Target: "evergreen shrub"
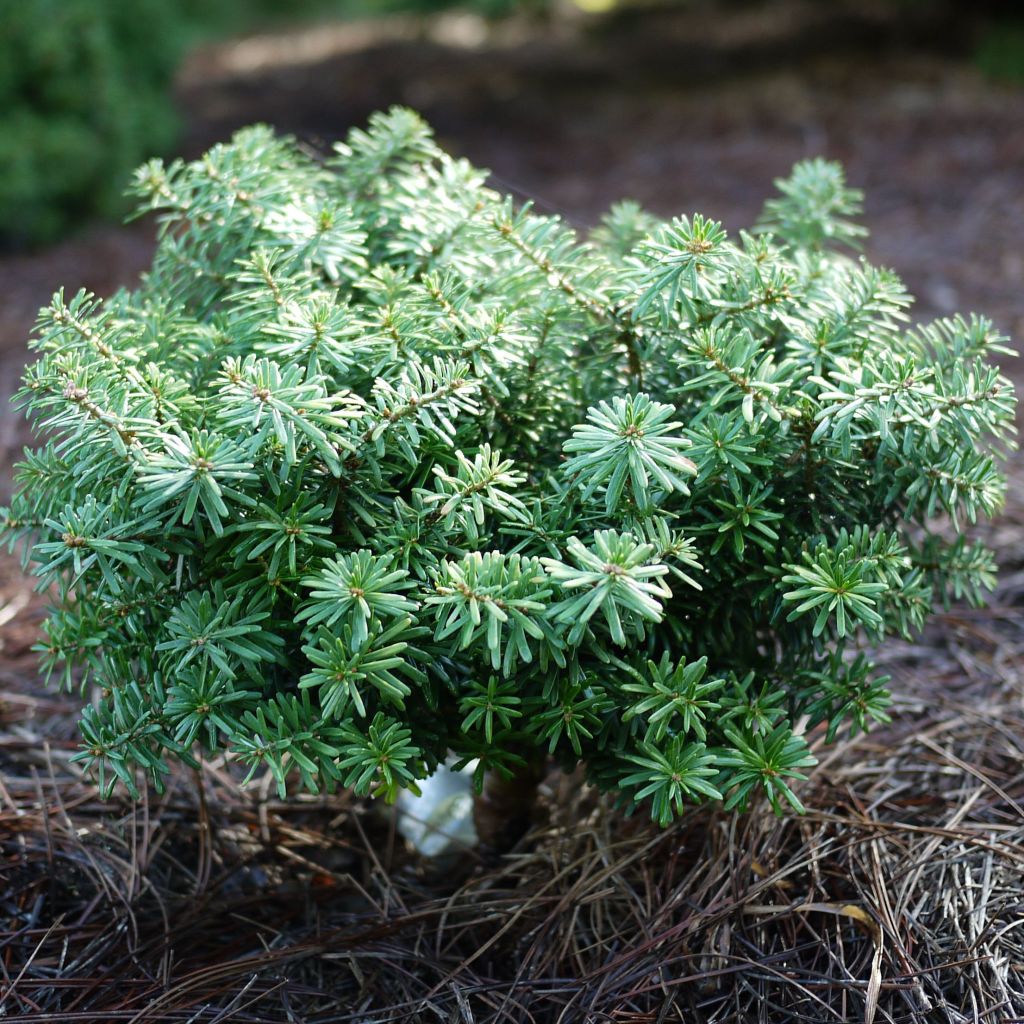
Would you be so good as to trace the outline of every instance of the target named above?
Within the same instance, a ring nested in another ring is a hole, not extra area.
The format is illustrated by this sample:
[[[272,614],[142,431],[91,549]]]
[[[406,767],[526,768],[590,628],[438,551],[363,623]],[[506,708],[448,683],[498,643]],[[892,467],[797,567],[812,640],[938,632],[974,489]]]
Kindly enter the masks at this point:
[[[79,219],[119,211],[125,178],[141,159],[168,146],[177,128],[168,93],[171,77],[182,47],[182,26],[172,3],[161,0],[14,0],[4,6],[0,37],[0,241],[8,245],[51,239]]]
[[[540,750],[667,823],[691,800],[742,808],[762,792],[775,807],[801,806],[792,786],[814,762],[807,739],[886,720],[889,697],[870,653],[887,635],[914,635],[936,605],[981,600],[995,573],[991,553],[961,531],[999,508],[1005,487],[997,464],[1013,442],[1014,389],[986,360],[1007,349],[989,321],[975,317],[908,327],[909,298],[897,277],[856,257],[859,198],[835,163],[800,163],[754,229],[734,238],[701,214],[661,222],[628,202],[616,206],[588,238],[487,188],[484,173],[441,152],[417,115],[399,108],[374,118],[322,162],[264,127],[249,128],[192,164],[151,162],[136,173],[135,191],[162,222],[159,248],[138,289],[106,299],[59,293],[41,314],[20,401],[40,434],[41,447],[26,453],[5,527],[54,599],[40,647],[47,676],[85,693],[80,760],[97,770],[104,789],[164,779],[169,762],[219,754],[307,791],[344,787],[392,798],[453,756],[483,778],[514,774]]]

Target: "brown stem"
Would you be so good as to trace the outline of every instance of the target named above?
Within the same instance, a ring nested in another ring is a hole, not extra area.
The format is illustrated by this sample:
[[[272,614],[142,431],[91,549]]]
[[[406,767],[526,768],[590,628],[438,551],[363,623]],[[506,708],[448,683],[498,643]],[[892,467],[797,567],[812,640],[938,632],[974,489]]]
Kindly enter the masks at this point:
[[[620,338],[626,350],[628,363],[628,370],[631,388],[639,392],[643,390],[643,368],[639,353],[636,347],[634,336],[627,330],[622,332]]]
[[[481,847],[499,852],[507,851],[527,830],[531,824],[536,803],[538,787],[544,776],[545,760],[542,754],[532,751],[527,754],[526,763],[509,779],[493,771],[486,775],[482,792],[476,798],[474,805],[474,824]]]

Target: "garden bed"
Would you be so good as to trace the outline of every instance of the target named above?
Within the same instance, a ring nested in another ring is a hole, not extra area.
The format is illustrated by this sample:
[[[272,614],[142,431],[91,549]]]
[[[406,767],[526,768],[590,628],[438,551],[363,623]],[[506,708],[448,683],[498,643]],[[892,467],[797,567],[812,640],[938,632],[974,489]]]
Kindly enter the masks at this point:
[[[809,815],[777,819],[762,807],[740,818],[701,809],[662,834],[638,817],[627,820],[573,780],[549,777],[538,823],[510,855],[494,862],[469,851],[445,865],[421,864],[404,849],[387,811],[341,797],[278,801],[270,784],[239,788],[237,774],[216,763],[197,776],[178,768],[165,797],[105,805],[68,760],[77,747],[74,699],[39,687],[32,652],[41,607],[9,557],[0,566],[0,1003],[5,1020],[106,1021],[748,1021],[1024,1021],[1024,808],[1024,470],[1016,460],[1007,511],[993,531],[1004,574],[988,609],[950,611],[917,642],[887,645],[884,660],[898,698],[893,726],[819,750],[822,762],[801,792]],[[991,315],[1003,330],[1024,338],[1020,285],[1024,228],[1024,107],[1018,94],[985,82],[969,68],[929,54],[844,55],[713,75],[671,66],[631,88],[629,75],[543,74],[524,46],[442,35],[426,46],[375,35],[308,59],[298,36],[246,64],[229,46],[199,55],[181,78],[193,150],[255,118],[271,120],[318,146],[391,101],[414,104],[435,121],[446,145],[495,170],[497,180],[586,225],[613,199],[630,193],[662,213],[698,209],[736,225],[751,221],[773,177],[803,155],[821,152],[846,160],[851,181],[867,190],[871,258],[897,267],[920,298],[919,317],[972,307]],[[54,249],[2,261],[6,302],[0,323],[2,386],[13,391],[33,313],[57,285],[85,283],[103,294],[131,281],[150,256],[151,226],[96,230]],[[0,430],[7,461],[26,437],[8,406]]]
[[[0,741],[0,875],[3,879],[4,1015],[11,1021],[655,1021],[1013,1021],[1024,1016],[1024,944],[1019,927],[1024,888],[1024,730],[1019,569],[1008,565],[1002,588],[985,612],[953,611],[919,643],[891,646],[886,661],[899,695],[895,726],[822,750],[822,763],[801,793],[810,813],[778,820],[763,807],[741,818],[698,810],[664,833],[638,817],[628,821],[571,780],[548,779],[538,826],[499,862],[486,862],[470,851],[443,865],[420,864],[403,849],[387,812],[341,798],[276,800],[269,785],[242,788],[223,766],[175,774],[166,797],[103,805],[68,760],[75,747],[72,701],[30,685],[25,650],[33,619],[28,611],[3,626],[5,662]],[[1023,550],[1024,506],[1016,505],[1001,537]]]

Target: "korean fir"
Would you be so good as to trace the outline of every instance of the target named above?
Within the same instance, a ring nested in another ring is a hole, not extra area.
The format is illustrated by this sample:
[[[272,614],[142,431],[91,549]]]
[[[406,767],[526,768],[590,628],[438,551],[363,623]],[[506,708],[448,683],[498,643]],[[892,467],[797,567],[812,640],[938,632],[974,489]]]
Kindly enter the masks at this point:
[[[393,109],[320,160],[264,128],[247,129],[192,164],[150,162],[136,173],[135,191],[162,223],[158,252],[138,288],[105,300],[59,293],[41,315],[20,401],[40,435],[40,448],[26,453],[5,527],[53,602],[40,649],[47,676],[84,694],[81,757],[105,788],[162,782],[170,761],[224,755],[289,787],[395,797],[451,759],[475,768],[491,802],[508,818],[508,789],[529,788],[548,755],[667,825],[691,801],[742,808],[763,794],[776,808],[801,806],[793,787],[814,761],[807,741],[886,719],[889,698],[869,654],[886,635],[914,633],[937,604],[980,599],[995,573],[991,554],[960,531],[1000,507],[1004,486],[998,463],[1012,443],[1013,389],[987,360],[1006,349],[990,322],[973,316],[908,327],[909,299],[898,278],[857,258],[859,197],[833,163],[799,164],[753,230],[734,237],[700,214],[663,222],[623,203],[588,238],[487,188],[483,173],[442,153],[414,113]]]

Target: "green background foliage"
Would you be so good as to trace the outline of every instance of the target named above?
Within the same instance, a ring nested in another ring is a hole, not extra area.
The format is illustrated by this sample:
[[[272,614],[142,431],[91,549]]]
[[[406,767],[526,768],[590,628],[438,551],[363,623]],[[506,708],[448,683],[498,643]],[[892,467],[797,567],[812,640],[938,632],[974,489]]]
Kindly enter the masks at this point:
[[[990,553],[963,530],[1000,507],[1005,483],[997,465],[1013,439],[1014,389],[987,360],[1007,349],[990,323],[974,316],[908,328],[909,299],[896,275],[857,259],[859,197],[833,163],[805,161],[780,186],[756,228],[733,239],[700,214],[659,222],[628,202],[614,208],[590,239],[485,187],[483,173],[440,152],[418,116],[398,108],[356,131],[322,164],[264,128],[249,129],[192,164],[151,162],[136,172],[136,193],[161,218],[161,245],[138,290],[104,301],[59,293],[42,316],[20,399],[43,438],[18,469],[19,491],[3,522],[55,599],[40,648],[47,673],[62,686],[100,694],[83,708],[83,762],[134,789],[140,767],[159,786],[169,759],[223,753],[288,784],[394,797],[447,759],[509,774],[540,749],[667,823],[691,800],[742,807],[762,791],[776,808],[801,805],[791,786],[812,763],[807,730],[861,729],[886,716],[889,697],[869,653],[886,635],[913,635],[936,603],[981,599],[995,572]]]
[[[974,54],[975,63],[983,73],[994,79],[1018,86],[1024,82],[1024,22],[1018,18],[997,21],[981,33]]]
[[[172,76],[187,48],[202,38],[255,30],[290,20],[314,17],[364,17],[407,10],[427,13],[450,5],[440,0],[264,0],[21,0],[4,4],[0,30],[0,244],[9,246],[49,240],[89,217],[122,215],[129,208],[123,194],[132,170],[144,158],[169,151],[178,137],[179,119],[171,98]],[[515,6],[511,0],[478,0],[472,7],[485,15],[500,15]]]
[[[170,79],[181,49],[181,28],[172,4],[157,0],[26,0],[5,5],[0,39],[0,241],[13,242],[50,238],[80,217],[115,211],[129,169],[146,155],[164,149],[173,139],[176,125],[168,94]]]

